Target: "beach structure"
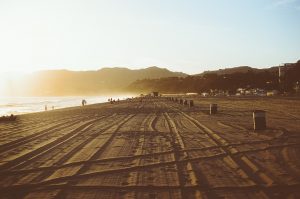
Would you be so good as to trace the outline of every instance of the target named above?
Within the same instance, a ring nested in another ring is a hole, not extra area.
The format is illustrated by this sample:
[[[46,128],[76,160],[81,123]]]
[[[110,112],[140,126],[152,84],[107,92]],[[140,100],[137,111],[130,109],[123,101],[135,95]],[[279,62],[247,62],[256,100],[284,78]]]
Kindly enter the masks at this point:
[[[183,105],[188,105],[188,102],[185,98],[183,101]]]
[[[273,91],[267,91],[266,95],[269,96],[275,96],[279,94],[280,93],[276,90],[271,90]]]
[[[205,97],[209,96],[209,93],[205,92],[204,92],[200,94],[202,95],[201,96]]]
[[[266,112],[262,110],[254,110],[253,112],[253,116],[254,130],[262,130],[266,129]]]
[[[179,102],[179,104],[183,104],[183,99],[180,99]]]
[[[216,114],[217,112],[218,107],[217,104],[210,104],[210,114]]]
[[[159,92],[155,91],[154,91],[150,93],[150,96],[153,97],[159,97]]]
[[[189,107],[193,107],[194,105],[194,104],[193,100],[189,100],[189,104],[188,102],[189,106]]]

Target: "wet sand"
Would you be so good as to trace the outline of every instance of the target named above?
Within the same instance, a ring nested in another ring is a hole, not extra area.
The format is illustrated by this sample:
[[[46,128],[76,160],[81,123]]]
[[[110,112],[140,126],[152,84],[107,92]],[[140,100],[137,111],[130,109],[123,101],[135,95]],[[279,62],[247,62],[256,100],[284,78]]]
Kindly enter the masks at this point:
[[[258,98],[213,98],[202,98],[194,99],[195,106],[190,108],[163,98],[142,100],[124,101],[114,104],[108,103],[29,114],[20,116],[16,122],[0,123],[0,198],[46,198],[102,198],[116,199],[123,198],[237,198],[300,198],[300,99]],[[253,131],[252,114],[253,109],[267,110],[267,130]],[[211,102],[219,104],[219,112],[215,115],[208,115],[208,107]]]

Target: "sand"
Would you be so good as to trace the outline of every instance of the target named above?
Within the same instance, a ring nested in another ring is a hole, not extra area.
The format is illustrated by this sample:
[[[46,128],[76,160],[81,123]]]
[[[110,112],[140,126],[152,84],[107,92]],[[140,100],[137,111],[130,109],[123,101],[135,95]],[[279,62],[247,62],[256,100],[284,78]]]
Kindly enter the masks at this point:
[[[300,198],[300,100],[291,98],[193,98],[195,106],[191,108],[164,98],[122,101],[113,105],[108,103],[22,115],[16,122],[0,123],[0,198],[56,198],[112,198],[116,199],[123,198],[228,198]],[[255,108],[267,111],[267,130],[253,131],[252,112]],[[209,103],[218,103],[218,114],[209,115]]]

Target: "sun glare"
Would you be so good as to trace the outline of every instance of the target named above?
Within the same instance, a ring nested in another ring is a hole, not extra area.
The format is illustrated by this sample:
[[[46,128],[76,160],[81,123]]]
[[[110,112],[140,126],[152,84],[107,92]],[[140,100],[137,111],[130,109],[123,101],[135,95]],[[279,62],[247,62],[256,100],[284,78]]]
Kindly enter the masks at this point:
[[[11,93],[11,89],[14,89],[11,86],[14,84],[19,82],[19,80],[23,74],[19,72],[1,72],[0,75],[0,97],[4,97],[9,95]]]
[[[5,92],[7,88],[8,84],[8,77],[6,73],[0,73],[0,97],[1,97],[5,96]]]

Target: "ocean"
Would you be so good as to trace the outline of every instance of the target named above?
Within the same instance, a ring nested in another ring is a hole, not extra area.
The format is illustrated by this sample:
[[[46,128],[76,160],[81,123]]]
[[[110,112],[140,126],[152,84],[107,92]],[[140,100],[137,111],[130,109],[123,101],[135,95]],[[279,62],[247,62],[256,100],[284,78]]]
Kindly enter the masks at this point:
[[[44,111],[46,105],[48,110],[52,110],[52,108],[57,109],[69,107],[81,106],[81,103],[84,98],[87,102],[87,105],[91,104],[107,102],[109,98],[118,99],[122,100],[133,96],[127,96],[121,95],[123,96],[83,96],[61,97],[0,97],[0,116],[13,114],[16,115]]]

